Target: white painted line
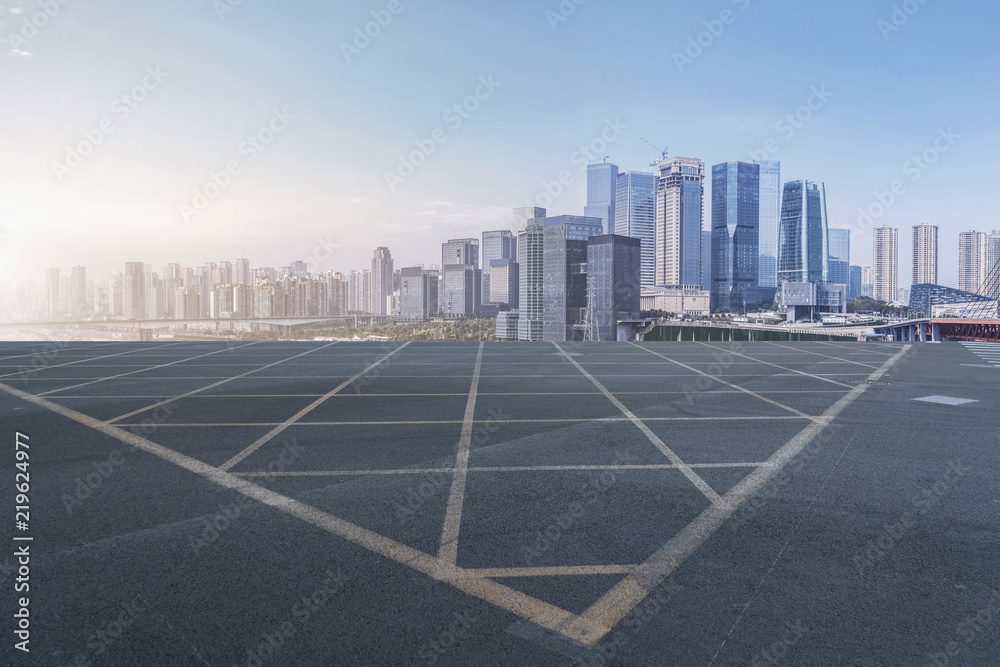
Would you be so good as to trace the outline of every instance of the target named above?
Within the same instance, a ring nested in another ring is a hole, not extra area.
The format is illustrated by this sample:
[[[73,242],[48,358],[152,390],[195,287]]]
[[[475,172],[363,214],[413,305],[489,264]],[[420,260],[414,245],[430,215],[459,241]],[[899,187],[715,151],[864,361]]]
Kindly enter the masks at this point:
[[[454,474],[458,468],[426,468],[422,469],[354,470],[316,471],[248,472],[231,473],[237,476],[249,478],[262,477],[292,477],[355,476],[381,476],[427,474]],[[654,470],[678,469],[676,465],[668,464],[597,465],[524,466],[496,467],[466,467],[466,473],[547,472],[582,471]],[[692,468],[757,468],[768,465],[765,461],[753,463],[715,463],[687,464]]]
[[[285,361],[301,357],[337,344],[335,343],[329,343],[329,344],[303,352],[269,364],[233,377],[229,377],[213,384],[203,387],[169,399],[162,400],[154,404],[117,417],[106,422],[110,424],[118,423],[126,419],[173,402],[196,395],[211,389],[271,367],[281,364]]]
[[[630,574],[638,567],[634,565],[596,565],[594,566],[566,566],[544,567],[510,568],[492,568],[464,569],[462,573],[467,573],[467,576],[477,576],[491,579],[509,577],[513,578],[524,577],[559,576],[574,576]]]
[[[841,357],[832,355],[827,355],[785,345],[770,341],[760,341],[767,344],[802,353],[813,355],[830,359],[836,359],[836,362],[815,362],[818,363],[848,363],[866,367],[873,370],[878,368],[878,366],[851,360],[845,359]]]
[[[963,405],[980,402],[979,400],[967,399],[943,396],[930,396],[926,397],[913,399],[914,401],[953,406]]]
[[[811,374],[792,368],[754,358],[744,354],[721,348],[716,348],[708,344],[699,342],[698,344],[715,349],[722,353],[735,355],[753,361],[766,365],[781,369],[792,373],[809,377],[850,389],[854,388],[850,385],[834,381],[824,376],[833,375],[845,375],[843,374]]]
[[[611,628],[616,625],[685,560],[722,526],[743,503],[755,494],[823,431],[827,425],[866,391],[869,385],[859,385],[824,413],[824,423],[811,423],[769,459],[769,466],[761,468],[749,475],[725,495],[723,503],[711,505],[694,521],[673,538],[644,563],[582,614],[578,622],[563,630],[562,634],[587,644],[595,644]],[[869,378],[869,382],[879,380],[912,347],[907,345]]]
[[[306,407],[262,437],[218,468],[223,471],[227,471],[296,422],[335,395],[369,373],[369,372],[394,356],[411,343],[407,342],[382,357],[357,374]]]
[[[38,369],[30,369],[25,371],[0,375],[0,379],[12,377],[25,374],[39,373],[43,371],[75,365],[89,361],[131,354],[139,351],[179,345],[181,343],[167,343],[151,348],[144,348],[95,357],[89,357],[75,361],[46,366]],[[36,375],[32,380],[70,380],[75,381],[81,378],[53,378]],[[27,356],[35,356],[33,355],[24,355]]]
[[[566,361],[572,364],[604,394],[634,425],[638,427],[655,446],[714,504],[721,501],[719,494],[688,466],[640,419],[636,416],[609,391],[592,375],[585,369],[573,357],[566,357]],[[563,351],[557,343],[552,343],[556,348]]]
[[[481,341],[472,378],[456,460],[454,476],[448,502],[440,543],[439,560],[453,565],[457,565],[458,543],[466,484],[468,463],[471,447],[472,432],[483,354],[485,345]]]

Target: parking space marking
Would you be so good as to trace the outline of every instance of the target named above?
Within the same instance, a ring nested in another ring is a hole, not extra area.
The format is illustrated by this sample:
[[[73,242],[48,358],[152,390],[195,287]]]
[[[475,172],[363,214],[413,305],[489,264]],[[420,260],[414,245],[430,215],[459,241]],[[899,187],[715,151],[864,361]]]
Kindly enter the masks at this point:
[[[148,349],[160,349],[158,348],[142,348],[139,350],[133,350],[94,357],[90,357],[70,362],[48,366],[37,370],[47,370],[69,366],[97,359],[101,359],[121,356]],[[25,371],[0,375],[0,379],[9,378],[27,373],[29,374],[39,372],[33,368]],[[37,377],[37,380],[78,380],[81,378],[57,378]],[[164,347],[181,344],[179,343],[161,345]],[[28,357],[34,355],[24,355]]]
[[[599,465],[523,466],[465,467],[466,473],[548,472],[579,471],[669,470],[677,468],[675,464],[664,464]],[[357,470],[259,472],[238,472],[233,474],[242,477],[311,477],[334,476],[362,476],[366,475],[379,476],[426,474],[454,474],[458,468],[420,468],[416,469]],[[769,464],[765,462],[744,463],[716,463],[686,464],[692,468],[758,468]]]
[[[841,383],[830,379],[826,376],[835,374],[812,374],[792,368],[759,359],[756,359],[747,355],[729,350],[725,350],[726,353],[741,357],[761,364],[770,366],[793,373],[809,377],[834,384],[849,389],[853,389],[852,385]],[[716,349],[720,349],[705,343],[699,343],[697,344]]]
[[[407,342],[382,357],[357,374],[345,381],[329,392],[301,410],[290,418],[259,439],[221,466],[220,470],[227,471],[296,422],[335,395],[369,373],[377,367],[394,356],[407,347],[411,343]]]
[[[761,341],[770,345],[811,355],[823,357],[830,359],[836,359],[836,362],[816,362],[819,363],[847,363],[866,367],[873,370],[878,368],[878,366],[861,362],[846,359],[841,357],[813,352],[803,349],[794,348],[788,345],[784,345],[770,341]]]
[[[603,393],[623,414],[630,421],[642,431],[650,441],[655,446],[714,504],[721,502],[721,496],[713,489],[671,449],[640,419],[636,416],[609,391],[575,359],[567,356],[565,360],[573,365]],[[563,348],[557,343],[552,343],[560,352],[564,352]]]

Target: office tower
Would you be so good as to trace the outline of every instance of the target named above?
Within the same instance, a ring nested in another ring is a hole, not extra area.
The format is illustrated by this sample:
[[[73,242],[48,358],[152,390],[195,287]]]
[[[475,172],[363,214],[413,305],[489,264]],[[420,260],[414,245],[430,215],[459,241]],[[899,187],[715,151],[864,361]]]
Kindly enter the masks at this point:
[[[850,230],[831,228],[827,231],[829,235],[829,274],[828,283],[848,285],[850,278],[850,249],[851,237]]]
[[[438,311],[438,272],[426,270],[420,266],[401,269],[400,274],[401,283],[400,290],[400,317],[404,320],[427,320],[435,316]]]
[[[394,270],[393,261],[389,249],[385,247],[378,247],[374,252],[371,273],[371,285],[372,303],[370,312],[375,315],[389,315],[388,300],[393,293],[393,282]]]
[[[519,301],[517,325],[519,341],[536,342],[542,340],[543,317],[544,249],[544,226],[545,220],[544,216],[529,221],[525,229],[518,233],[519,283]]]
[[[784,184],[781,221],[779,229],[778,284],[789,283],[824,283],[829,281],[829,242],[825,184],[801,180]]]
[[[513,232],[515,235],[527,229],[528,224],[530,220],[545,218],[547,214],[546,208],[534,207],[513,208]]]
[[[702,230],[702,275],[701,290],[711,292],[712,276],[712,238],[713,232]]]
[[[849,288],[848,299],[853,300],[863,295],[863,270],[861,266],[852,265],[849,269]]]
[[[60,272],[59,268],[51,268],[46,271],[45,317],[51,320],[55,319],[60,315],[59,308],[61,287]]]
[[[641,269],[642,249],[641,240],[617,235],[590,236],[587,246],[587,307],[585,339],[593,341],[618,341],[617,322],[625,320],[637,320],[640,315]]]
[[[862,267],[862,275],[861,296],[872,298],[874,293],[874,269],[871,267]]]
[[[758,292],[759,268],[759,224],[760,202],[759,165],[741,162],[731,162],[712,166],[712,264],[711,307],[713,311],[722,308],[741,313],[748,307],[761,304]]]
[[[652,287],[655,283],[656,177],[653,173],[630,171],[618,175],[615,200],[615,225],[614,234],[640,239],[642,246],[642,270],[641,279],[643,287]]]
[[[995,230],[993,233],[985,235],[985,246],[984,255],[985,259],[983,268],[984,280],[979,293],[995,299],[1000,297],[1000,230]]]
[[[874,229],[873,288],[873,298],[878,301],[892,302],[897,300],[898,262],[898,229],[885,226]]]
[[[472,238],[452,239],[442,245],[442,258],[443,292],[439,297],[442,312],[448,317],[465,318],[475,317],[481,304],[481,273],[479,269],[479,240]]]
[[[958,290],[977,294],[985,278],[986,235],[976,231],[962,232],[959,237],[959,273]]]
[[[554,342],[584,340],[584,322],[587,305],[587,285],[586,268],[588,239],[601,234],[602,224],[599,218],[572,216],[558,216],[544,219],[543,237],[542,280],[542,340]]]
[[[245,284],[252,285],[253,283],[250,270],[250,263],[248,259],[237,259],[234,266],[234,273],[233,280],[234,284]]]
[[[71,319],[84,319],[90,316],[91,312],[88,306],[87,292],[86,269],[82,266],[78,266],[71,269],[69,301],[69,305],[71,309]]]
[[[595,217],[602,219],[603,234],[614,234],[616,227],[616,202],[618,170],[618,166],[613,164],[604,162],[600,163],[589,164],[587,168],[587,199],[584,213],[584,217]]]
[[[481,250],[482,258],[482,277],[481,298],[483,304],[497,304],[492,299],[490,286],[491,274],[490,266],[494,260],[507,260],[516,261],[517,250],[516,245],[516,238],[509,230],[483,232]]]
[[[126,262],[123,278],[123,314],[125,319],[132,320],[144,319],[146,315],[144,293],[145,288],[144,271],[144,264],[140,262]]]
[[[519,264],[509,259],[491,260],[489,268],[490,279],[489,284],[491,292],[489,303],[500,306],[503,310],[517,310],[519,293]]]
[[[701,243],[704,177],[704,163],[696,158],[675,157],[662,159],[657,166],[657,184],[655,246],[655,282],[657,286],[699,286],[701,282]]]
[[[913,227],[913,262],[912,285],[927,284],[938,284],[938,227],[926,224]]]
[[[782,190],[780,161],[754,160],[753,163],[759,166],[760,192],[759,198],[760,204],[759,240],[758,285],[762,288],[778,288],[777,270],[778,262],[778,239],[781,216],[781,206]]]

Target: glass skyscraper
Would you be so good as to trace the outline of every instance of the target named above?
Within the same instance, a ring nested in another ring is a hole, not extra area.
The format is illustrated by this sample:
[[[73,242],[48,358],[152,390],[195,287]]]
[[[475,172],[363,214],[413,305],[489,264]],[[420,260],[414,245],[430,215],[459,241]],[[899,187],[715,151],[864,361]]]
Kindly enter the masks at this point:
[[[763,288],[778,287],[777,271],[778,243],[778,234],[781,217],[781,161],[755,160],[753,163],[760,166],[760,212],[759,235],[759,286]]]
[[[615,225],[614,234],[639,239],[641,243],[641,287],[651,287],[655,285],[655,235],[656,213],[656,178],[653,173],[630,171],[618,175],[617,182]]]
[[[587,250],[587,274],[589,339],[595,341],[617,341],[617,322],[623,320],[638,319],[640,315],[640,301],[641,240],[615,235],[602,235],[589,238]]]
[[[610,163],[597,163],[588,165],[587,174],[587,200],[584,213],[586,217],[601,218],[603,233],[610,234],[615,230],[616,199],[618,166]]]
[[[784,184],[781,221],[779,229],[778,268],[778,282],[824,283],[829,281],[829,240],[825,184],[802,180]]]
[[[850,230],[830,228],[829,233],[829,283],[849,285],[850,279]]]
[[[760,165],[741,162],[731,162],[713,166],[712,176],[712,260],[711,309],[725,308],[737,312],[760,303],[758,284],[760,200]]]
[[[596,218],[573,216],[558,216],[544,219],[541,286],[542,298],[542,340],[558,342],[577,340],[583,340],[585,315],[587,306],[587,274],[586,269],[588,240],[593,236],[602,235],[601,220]]]

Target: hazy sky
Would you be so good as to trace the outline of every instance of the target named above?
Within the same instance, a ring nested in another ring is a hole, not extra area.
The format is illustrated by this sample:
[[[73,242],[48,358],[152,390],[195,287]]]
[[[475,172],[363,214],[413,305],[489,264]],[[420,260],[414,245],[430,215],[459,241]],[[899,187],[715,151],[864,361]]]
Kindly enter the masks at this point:
[[[563,171],[564,191],[548,206],[550,214],[582,214],[585,196],[584,147],[592,145],[625,170],[645,170],[658,153],[640,138],[712,164],[743,159],[766,148],[783,163],[783,180],[806,178],[826,182],[831,226],[854,228],[852,264],[871,265],[871,226],[858,217],[898,180],[896,199],[875,222],[900,227],[900,285],[910,283],[911,227],[924,221],[941,226],[941,283],[956,284],[958,232],[1000,228],[996,207],[1000,49],[994,37],[1000,10],[994,1],[926,0],[890,1],[715,0],[710,2],[580,0],[488,3],[450,1],[270,2],[263,0],[53,0],[40,3],[0,1],[0,225],[3,280],[41,279],[45,267],[86,265],[91,279],[104,281],[126,261],[189,265],[247,257],[253,265],[281,265],[315,256],[319,270],[364,268],[377,244],[390,247],[397,267],[440,262],[440,242],[510,225],[510,208],[535,202]],[[425,148],[412,175],[386,183],[419,143]],[[926,151],[934,164],[906,164]]]

